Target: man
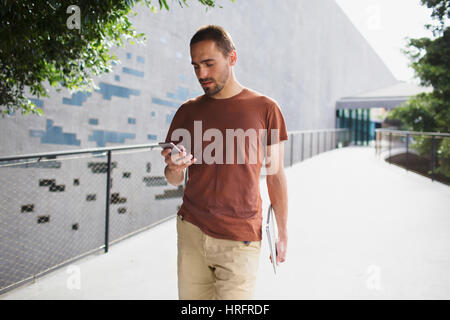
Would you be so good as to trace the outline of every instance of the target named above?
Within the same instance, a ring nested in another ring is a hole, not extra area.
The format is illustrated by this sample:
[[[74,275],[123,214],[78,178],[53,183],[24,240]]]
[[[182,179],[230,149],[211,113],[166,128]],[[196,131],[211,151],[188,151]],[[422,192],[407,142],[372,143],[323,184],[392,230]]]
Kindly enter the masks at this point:
[[[236,50],[229,34],[219,26],[210,25],[200,28],[192,38],[190,44],[192,65],[205,94],[184,103],[175,113],[165,141],[175,143],[183,151],[177,155],[165,148],[161,153],[167,165],[164,172],[168,182],[175,186],[182,184],[188,167],[188,178],[184,192],[182,205],[178,212],[177,228],[178,238],[178,290],[180,299],[252,299],[254,291],[262,236],[262,203],[259,187],[259,180],[262,161],[259,157],[261,150],[261,135],[250,136],[258,130],[264,133],[268,192],[275,214],[278,227],[277,264],[285,261],[287,244],[287,188],[283,165],[283,141],[288,139],[285,123],[281,111],[274,100],[241,85],[236,79],[233,68],[237,60]]]

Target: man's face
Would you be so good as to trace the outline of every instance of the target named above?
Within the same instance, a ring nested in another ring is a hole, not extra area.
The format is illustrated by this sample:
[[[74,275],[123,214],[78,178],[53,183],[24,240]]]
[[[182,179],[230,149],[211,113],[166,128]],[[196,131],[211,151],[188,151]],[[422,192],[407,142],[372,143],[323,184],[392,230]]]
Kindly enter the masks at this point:
[[[206,95],[213,96],[220,92],[224,88],[230,77],[231,69],[230,59],[224,57],[223,53],[217,47],[214,41],[210,40],[205,40],[194,44],[191,47],[191,57],[195,72],[198,79]]]

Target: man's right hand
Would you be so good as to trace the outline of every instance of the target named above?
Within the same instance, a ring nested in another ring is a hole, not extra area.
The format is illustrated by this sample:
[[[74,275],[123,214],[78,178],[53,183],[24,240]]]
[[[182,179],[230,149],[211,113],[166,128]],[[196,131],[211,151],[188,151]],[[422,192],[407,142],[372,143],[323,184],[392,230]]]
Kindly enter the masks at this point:
[[[195,157],[194,159],[192,154],[186,155],[186,151],[184,146],[182,145],[177,145],[177,146],[181,151],[181,152],[177,154],[171,155],[172,149],[168,148],[162,150],[161,155],[166,158],[165,159],[165,163],[167,164],[169,170],[176,172],[182,171],[187,167],[193,164],[197,159]]]

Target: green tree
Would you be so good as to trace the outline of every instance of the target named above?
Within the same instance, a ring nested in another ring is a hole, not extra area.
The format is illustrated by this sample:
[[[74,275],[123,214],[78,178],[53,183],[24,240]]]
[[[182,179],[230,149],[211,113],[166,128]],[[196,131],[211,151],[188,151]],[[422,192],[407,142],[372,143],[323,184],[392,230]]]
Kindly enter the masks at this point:
[[[137,4],[144,4],[154,12],[158,10],[169,10],[168,0],[129,0],[118,1],[112,0],[47,0],[0,0],[0,113],[4,114],[20,110],[25,114],[43,114],[27,96],[27,87],[32,97],[48,97],[48,93],[44,86],[47,82],[59,92],[63,87],[73,91],[91,91],[94,86],[93,77],[111,71],[112,63],[118,59],[109,51],[113,47],[123,47],[124,43],[144,43],[146,39],[145,34],[137,32],[130,22],[129,16],[137,14],[131,10]],[[216,6],[216,0],[196,0],[208,9]],[[187,0],[173,0],[181,6],[187,5]]]
[[[411,98],[401,106],[390,111],[387,117],[388,120],[399,119],[402,123],[402,130],[425,132],[439,132],[448,133],[450,129],[450,29],[447,25],[450,14],[450,0],[421,0],[422,4],[433,10],[431,16],[436,23],[424,26],[433,33],[433,38],[408,39],[407,49],[402,51],[409,57],[416,76],[420,79],[420,83],[425,86],[432,86],[434,90],[430,93],[423,93]],[[450,177],[450,138],[435,140],[436,153],[440,162],[436,171]],[[432,142],[430,137],[421,136],[416,138],[410,147],[418,151],[419,155],[426,156],[430,155],[432,150]]]
[[[416,76],[424,86],[433,86],[433,93],[423,94],[413,97],[400,107],[392,110],[388,115],[388,119],[400,119],[404,125],[403,129],[418,131],[428,131],[449,132],[450,118],[450,28],[446,25],[450,15],[450,0],[421,0],[422,5],[426,6],[433,11],[431,15],[436,24],[427,24],[425,27],[433,33],[434,39],[427,38],[411,39],[408,40],[407,47],[403,52],[409,57]]]

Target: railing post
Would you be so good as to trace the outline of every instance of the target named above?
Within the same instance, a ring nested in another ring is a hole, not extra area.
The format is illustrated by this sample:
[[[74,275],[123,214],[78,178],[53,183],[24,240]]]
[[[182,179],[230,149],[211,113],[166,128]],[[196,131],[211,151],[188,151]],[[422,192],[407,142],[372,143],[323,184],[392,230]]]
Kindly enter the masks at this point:
[[[370,109],[365,109],[365,145],[369,145],[370,135]]]
[[[111,151],[110,149],[107,153],[107,172],[106,177],[107,175],[106,188],[106,200],[105,221],[105,245],[104,252],[107,253],[109,248],[109,222],[110,204],[110,200],[111,178]]]
[[[332,150],[337,149],[337,145],[336,138],[337,131],[335,129],[332,133],[333,148],[334,149]]]
[[[302,140],[301,144],[302,142],[301,157],[301,161],[303,161],[304,157],[304,132],[302,132]]]
[[[359,124],[359,109],[355,109],[355,137],[355,145],[358,146],[359,144],[359,129],[360,131]]]
[[[320,131],[318,131],[317,134],[317,154],[320,154]]]
[[[434,181],[434,173],[435,157],[435,137],[436,136],[432,135],[432,144],[431,165],[432,177],[432,181]]]
[[[290,166],[294,165],[293,164],[293,157],[294,145],[293,141],[294,137],[294,134],[291,134],[291,143],[290,158]]]
[[[330,136],[331,144],[331,150],[334,150],[336,145],[335,133],[336,133],[335,131],[331,131],[331,138]]]
[[[379,156],[379,153],[381,145],[380,136],[381,136],[381,132],[377,131],[375,131],[375,155],[378,156]]]
[[[391,148],[392,136],[392,132],[389,132],[389,163],[391,163]]]
[[[407,132],[406,137],[406,169],[408,172],[408,160],[409,144],[409,135]]]

